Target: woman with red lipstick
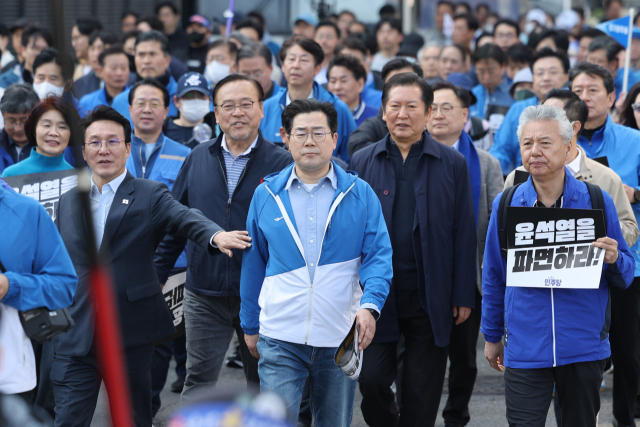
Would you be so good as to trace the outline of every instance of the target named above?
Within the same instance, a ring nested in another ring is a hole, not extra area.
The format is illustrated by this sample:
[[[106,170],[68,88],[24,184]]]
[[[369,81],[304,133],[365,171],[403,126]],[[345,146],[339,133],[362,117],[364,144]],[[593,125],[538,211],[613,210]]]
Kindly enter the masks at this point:
[[[5,169],[2,173],[2,177],[36,173],[66,170],[74,168],[64,159],[64,152],[67,146],[75,146],[80,133],[79,123],[80,119],[75,108],[58,96],[51,96],[39,102],[25,122],[25,132],[28,140],[35,145],[30,156],[21,162]]]

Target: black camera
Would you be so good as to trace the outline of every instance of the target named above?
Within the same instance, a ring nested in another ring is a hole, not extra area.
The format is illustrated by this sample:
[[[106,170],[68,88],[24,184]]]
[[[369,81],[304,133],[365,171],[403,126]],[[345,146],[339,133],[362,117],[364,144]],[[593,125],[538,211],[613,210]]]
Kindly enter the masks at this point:
[[[45,307],[19,312],[20,320],[26,335],[31,339],[33,339],[41,343],[50,340],[56,336],[73,328],[75,324],[67,309],[50,310]]]

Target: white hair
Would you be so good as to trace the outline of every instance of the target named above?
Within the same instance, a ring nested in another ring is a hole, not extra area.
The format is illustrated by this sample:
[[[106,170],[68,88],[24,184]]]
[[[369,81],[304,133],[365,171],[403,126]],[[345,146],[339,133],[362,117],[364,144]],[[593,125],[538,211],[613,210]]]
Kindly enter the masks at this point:
[[[573,129],[571,123],[568,119],[564,110],[554,106],[548,105],[538,105],[536,106],[529,106],[521,113],[517,130],[517,136],[519,141],[521,140],[523,128],[530,122],[539,121],[554,121],[558,123],[559,127],[559,132],[563,142],[566,146],[573,137]]]

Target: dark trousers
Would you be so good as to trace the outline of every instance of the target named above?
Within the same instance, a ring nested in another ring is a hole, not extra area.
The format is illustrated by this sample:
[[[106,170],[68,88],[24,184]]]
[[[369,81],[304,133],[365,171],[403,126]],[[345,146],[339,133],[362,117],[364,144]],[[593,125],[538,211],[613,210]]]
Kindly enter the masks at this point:
[[[34,404],[47,411],[52,418],[54,417],[54,406],[53,387],[51,381],[51,373],[53,358],[53,344],[50,340],[42,344],[32,339],[32,345],[36,360],[37,375],[38,379],[38,384],[35,390],[36,394]]]
[[[407,291],[395,290],[395,294],[400,332],[405,337],[405,348],[402,379],[402,405],[398,414],[394,395],[390,387],[397,376],[397,342],[374,344],[369,346],[365,351],[360,379],[360,390],[363,397],[361,407],[364,419],[369,426],[389,427],[398,425],[402,427],[425,426],[433,426],[436,420],[444,382],[449,347],[436,347],[433,331],[428,315],[421,306],[418,291]]]
[[[510,427],[544,427],[552,397],[553,389],[555,384],[562,415],[562,427],[596,427],[596,418],[600,408],[600,397],[599,390],[603,375],[605,360],[598,361],[574,363],[553,368],[527,369],[506,368],[504,376],[505,384],[506,416]]]
[[[182,376],[186,376],[186,361],[187,357],[186,350],[186,334],[156,346],[154,353],[152,365],[152,413],[154,418],[161,406],[161,402],[160,395],[165,386],[172,355],[176,362],[176,373],[178,377]]]
[[[451,424],[464,426],[470,421],[469,404],[477,376],[476,349],[480,326],[482,297],[476,286],[475,306],[467,320],[461,324],[453,326],[449,346],[449,358],[450,362],[448,386],[449,392],[447,402],[442,414],[445,424]]]
[[[610,287],[611,307],[611,325],[610,332],[611,360],[614,367],[613,374],[613,414],[619,426],[635,426],[634,419],[634,407],[640,383],[640,277],[636,277],[629,288],[622,290]]]
[[[102,375],[94,346],[88,355],[79,357],[54,354],[51,378],[53,385],[55,404],[55,427],[85,427],[90,425],[95,409],[102,380]],[[149,344],[132,348],[126,349],[124,356],[135,426],[140,427],[150,427],[152,422],[151,401],[151,367],[154,349],[154,344]]]

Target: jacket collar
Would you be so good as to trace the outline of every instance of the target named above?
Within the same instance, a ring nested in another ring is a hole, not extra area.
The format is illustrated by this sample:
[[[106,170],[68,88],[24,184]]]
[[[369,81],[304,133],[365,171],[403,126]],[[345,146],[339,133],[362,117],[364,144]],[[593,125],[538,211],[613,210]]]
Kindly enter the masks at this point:
[[[583,180],[590,180],[594,177],[587,163],[587,156],[583,148],[579,145],[577,145],[577,149],[579,150],[581,155],[579,171],[575,176],[576,179],[583,178]]]
[[[570,200],[575,202],[578,198],[577,194],[578,190],[579,181],[571,175],[570,171],[565,167],[565,182],[563,192],[563,197],[565,204]],[[522,206],[533,207],[538,197],[532,181],[532,176],[530,175],[526,182],[522,186],[522,192],[517,192],[524,195],[524,198],[520,196],[520,200],[516,202]]]
[[[332,94],[323,88],[316,82],[314,81],[312,90],[313,98],[321,102],[326,101],[335,102],[336,97]],[[283,111],[286,106],[286,100],[288,93],[288,89],[286,86],[281,89],[279,103]]]
[[[422,155],[429,155],[437,158],[441,158],[440,145],[441,144],[436,141],[429,135],[427,131],[424,131],[423,134],[424,142],[423,146]],[[391,137],[389,133],[388,133],[383,140],[379,141],[376,145],[374,149],[373,155],[376,156],[380,155],[382,153],[387,153],[387,145]]]
[[[277,194],[285,190],[288,181],[292,173],[292,170],[296,163],[292,163],[280,172],[269,175],[263,180],[268,183],[268,185],[270,190]],[[346,171],[340,167],[335,161],[332,161],[333,168],[337,181],[337,192],[346,192],[357,179],[357,173],[350,171]]]
[[[212,156],[222,155],[222,138],[224,134],[221,132],[216,138],[214,142],[208,147],[209,151]],[[255,147],[248,153],[247,157],[251,158],[254,154],[258,152],[265,143],[263,136],[261,131],[259,130]]]

